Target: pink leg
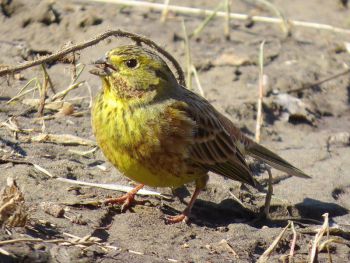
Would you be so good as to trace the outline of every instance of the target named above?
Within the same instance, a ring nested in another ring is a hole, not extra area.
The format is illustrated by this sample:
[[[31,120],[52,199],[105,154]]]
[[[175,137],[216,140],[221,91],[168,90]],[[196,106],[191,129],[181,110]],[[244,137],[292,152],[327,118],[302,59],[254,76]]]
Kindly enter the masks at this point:
[[[165,222],[168,224],[173,224],[181,222],[188,222],[190,213],[194,203],[202,189],[202,187],[199,187],[197,186],[194,192],[188,205],[183,212],[179,215],[173,216],[169,216],[165,217]]]
[[[122,209],[121,207],[122,212],[123,212],[130,208],[133,204],[138,203],[145,203],[143,202],[137,201],[135,200],[135,196],[139,190],[143,188],[144,186],[144,184],[139,184],[133,189],[124,195],[120,197],[116,198],[111,198],[104,200],[103,204],[122,204]]]

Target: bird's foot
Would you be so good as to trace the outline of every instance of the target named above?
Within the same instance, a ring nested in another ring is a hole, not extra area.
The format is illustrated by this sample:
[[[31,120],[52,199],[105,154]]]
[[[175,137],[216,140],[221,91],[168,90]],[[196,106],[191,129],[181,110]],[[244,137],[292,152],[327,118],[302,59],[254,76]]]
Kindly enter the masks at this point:
[[[189,217],[185,213],[181,213],[183,214],[172,216],[167,216],[163,219],[165,219],[165,223],[168,224],[174,224],[182,222],[187,223],[189,221]]]
[[[122,204],[121,211],[124,212],[128,209],[130,209],[133,205],[138,204],[143,204],[147,201],[143,200],[141,201],[135,200],[136,193],[145,185],[141,184],[139,185],[138,185],[133,189],[131,191],[120,197],[114,198],[109,198],[103,201],[103,204],[107,204],[105,205],[112,204]]]

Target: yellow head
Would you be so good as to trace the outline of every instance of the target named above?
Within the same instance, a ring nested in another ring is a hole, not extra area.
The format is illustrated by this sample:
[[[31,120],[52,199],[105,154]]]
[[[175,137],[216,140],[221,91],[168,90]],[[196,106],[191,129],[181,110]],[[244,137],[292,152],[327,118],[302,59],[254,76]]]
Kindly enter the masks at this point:
[[[128,45],[109,50],[104,57],[94,62],[97,68],[89,72],[101,77],[103,81],[103,87],[113,93],[117,98],[124,99],[141,98],[152,95],[154,97],[170,90],[178,84],[173,74],[163,59],[155,53],[140,46]]]

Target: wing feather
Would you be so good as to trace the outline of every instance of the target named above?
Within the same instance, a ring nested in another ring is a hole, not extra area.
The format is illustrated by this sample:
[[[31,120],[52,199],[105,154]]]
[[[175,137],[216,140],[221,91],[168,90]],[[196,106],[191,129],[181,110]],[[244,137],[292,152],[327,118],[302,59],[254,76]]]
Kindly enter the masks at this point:
[[[195,121],[196,125],[194,132],[193,141],[189,150],[189,158],[197,165],[216,173],[232,179],[247,183],[251,185],[255,185],[255,181],[242,153],[240,151],[220,121],[220,115],[208,102],[197,95],[187,90],[185,100],[188,106],[186,110],[189,116]]]

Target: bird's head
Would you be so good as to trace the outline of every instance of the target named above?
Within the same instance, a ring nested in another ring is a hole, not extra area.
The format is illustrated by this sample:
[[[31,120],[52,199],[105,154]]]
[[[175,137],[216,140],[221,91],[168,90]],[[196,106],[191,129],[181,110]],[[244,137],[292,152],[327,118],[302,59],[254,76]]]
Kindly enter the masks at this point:
[[[119,98],[124,99],[140,98],[152,96],[154,97],[168,91],[178,84],[172,72],[163,59],[155,53],[142,47],[133,45],[128,45],[115,48],[106,53],[106,55],[93,63],[97,67],[89,72],[91,73],[100,76],[103,82],[103,88],[106,89],[114,94]]]

